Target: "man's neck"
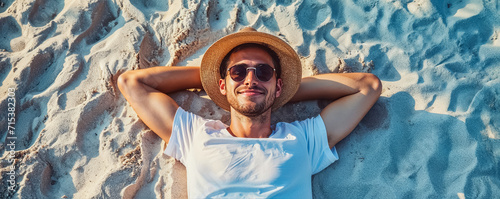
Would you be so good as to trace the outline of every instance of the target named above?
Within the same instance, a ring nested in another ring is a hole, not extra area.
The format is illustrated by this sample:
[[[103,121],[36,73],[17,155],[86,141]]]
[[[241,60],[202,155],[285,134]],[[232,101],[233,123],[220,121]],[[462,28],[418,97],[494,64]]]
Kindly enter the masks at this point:
[[[236,137],[255,138],[268,138],[271,133],[271,111],[270,109],[264,113],[258,116],[252,117],[246,116],[232,109],[231,112],[231,122],[230,126],[228,130],[232,135]]]

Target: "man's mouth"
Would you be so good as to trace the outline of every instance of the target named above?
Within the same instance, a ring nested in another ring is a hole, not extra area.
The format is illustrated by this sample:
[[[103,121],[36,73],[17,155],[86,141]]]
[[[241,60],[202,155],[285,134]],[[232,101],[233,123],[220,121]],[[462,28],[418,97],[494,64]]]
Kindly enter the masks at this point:
[[[247,95],[247,96],[262,95],[266,93],[259,89],[244,89],[237,91],[238,94]]]

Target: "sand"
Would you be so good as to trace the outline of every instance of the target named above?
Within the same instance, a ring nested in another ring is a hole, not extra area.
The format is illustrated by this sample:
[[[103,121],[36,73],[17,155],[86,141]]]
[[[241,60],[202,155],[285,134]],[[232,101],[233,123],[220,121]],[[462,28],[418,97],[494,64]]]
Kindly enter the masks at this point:
[[[500,194],[500,2],[488,0],[440,1],[434,0],[394,1],[368,1],[346,0],[295,1],[289,0],[263,1],[256,0],[236,1],[94,0],[90,1],[28,0],[5,0],[0,3],[0,171],[1,175],[0,198],[186,198],[186,172],[183,165],[162,153],[163,141],[142,123],[117,89],[116,78],[124,71],[160,65],[198,66],[206,49],[219,38],[247,26],[276,35],[285,40],[298,52],[303,64],[303,76],[332,72],[372,72],[384,82],[382,96],[352,134],[336,146],[341,159],[313,177],[313,197],[318,198],[495,198]],[[185,109],[209,118],[229,122],[229,114],[218,107],[202,92],[182,91],[172,96]],[[273,121],[292,121],[316,115],[329,101],[310,101],[285,105],[273,115]]]

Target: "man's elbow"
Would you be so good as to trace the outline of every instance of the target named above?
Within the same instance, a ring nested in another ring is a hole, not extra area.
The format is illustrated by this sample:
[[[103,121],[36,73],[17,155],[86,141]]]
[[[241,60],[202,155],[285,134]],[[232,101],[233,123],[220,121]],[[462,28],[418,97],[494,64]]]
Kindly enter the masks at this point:
[[[123,93],[125,85],[127,84],[128,80],[128,74],[126,74],[130,71],[127,71],[119,75],[117,81],[117,85],[120,91]]]
[[[133,73],[133,71],[127,71],[121,74],[120,74],[117,80],[117,84],[120,91],[125,95],[129,89],[128,88],[136,84],[137,84],[138,81],[136,77]]]
[[[380,96],[382,91],[382,84],[380,80],[376,75],[369,73],[368,72],[364,78],[364,81],[366,85],[366,87],[372,95]]]
[[[382,85],[381,81],[377,76],[372,74],[372,82],[371,86],[374,90],[378,96],[380,96],[382,91]]]

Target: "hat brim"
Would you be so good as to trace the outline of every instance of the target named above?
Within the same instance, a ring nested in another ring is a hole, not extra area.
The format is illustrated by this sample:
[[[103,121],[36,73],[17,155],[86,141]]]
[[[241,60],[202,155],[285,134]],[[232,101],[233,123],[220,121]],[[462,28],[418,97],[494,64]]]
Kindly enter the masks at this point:
[[[202,59],[200,73],[202,85],[208,96],[220,107],[226,110],[230,111],[230,106],[225,95],[222,95],[219,89],[220,71],[220,65],[223,59],[231,50],[239,45],[247,43],[253,43],[262,44],[268,47],[278,55],[281,67],[281,78],[283,83],[282,92],[280,96],[276,98],[272,107],[273,111],[284,105],[294,96],[298,89],[302,78],[302,69],[300,60],[295,50],[285,42],[276,36],[265,33],[254,31],[247,31],[245,32],[239,32],[228,35],[220,39],[207,49]]]

